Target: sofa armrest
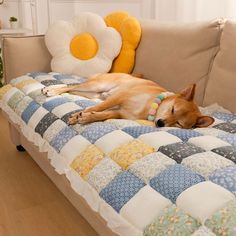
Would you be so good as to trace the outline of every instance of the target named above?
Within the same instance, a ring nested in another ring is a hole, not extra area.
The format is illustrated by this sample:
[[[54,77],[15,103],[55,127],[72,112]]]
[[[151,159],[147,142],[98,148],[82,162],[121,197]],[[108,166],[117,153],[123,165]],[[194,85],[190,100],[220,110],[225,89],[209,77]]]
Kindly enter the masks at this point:
[[[4,75],[5,82],[8,83],[12,79],[27,73],[30,72],[50,72],[50,66],[51,56],[49,52],[46,47],[44,40],[44,36],[42,35],[40,36],[36,36],[14,37],[4,37],[2,44],[3,55]]]

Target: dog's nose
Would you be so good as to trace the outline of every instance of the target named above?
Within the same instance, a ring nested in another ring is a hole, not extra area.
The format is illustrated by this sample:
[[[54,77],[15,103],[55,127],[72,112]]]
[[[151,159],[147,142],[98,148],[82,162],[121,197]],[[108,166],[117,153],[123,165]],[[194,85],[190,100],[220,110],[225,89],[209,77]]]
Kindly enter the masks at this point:
[[[156,122],[156,126],[159,127],[164,127],[165,125],[165,124],[164,120],[160,119],[159,118]]]

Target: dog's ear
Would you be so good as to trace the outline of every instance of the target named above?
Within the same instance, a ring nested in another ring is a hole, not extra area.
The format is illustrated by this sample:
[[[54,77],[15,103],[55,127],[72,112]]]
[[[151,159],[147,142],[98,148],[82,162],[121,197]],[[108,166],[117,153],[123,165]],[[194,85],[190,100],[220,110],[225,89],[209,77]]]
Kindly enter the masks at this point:
[[[197,118],[197,123],[196,121],[195,127],[200,128],[207,127],[213,123],[214,122],[214,118],[213,118],[209,116],[201,116]]]
[[[180,93],[181,96],[188,101],[192,101],[194,99],[196,84],[193,84],[189,86],[182,90]]]

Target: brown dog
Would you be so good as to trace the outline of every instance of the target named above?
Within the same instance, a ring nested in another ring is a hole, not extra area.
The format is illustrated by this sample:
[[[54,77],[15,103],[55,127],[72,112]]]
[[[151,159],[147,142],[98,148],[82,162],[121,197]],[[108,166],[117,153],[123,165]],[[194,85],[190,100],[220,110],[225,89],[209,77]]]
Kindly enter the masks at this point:
[[[146,119],[153,120],[157,127],[170,126],[183,128],[206,127],[213,123],[214,119],[209,116],[203,116],[200,112],[198,107],[193,100],[195,92],[195,84],[188,87],[179,93],[178,94],[166,93],[166,90],[154,82],[149,80],[143,79],[126,74],[120,73],[111,73],[109,74],[102,74],[96,75],[90,78],[86,82],[79,85],[69,86],[57,88],[53,87],[46,87],[41,91],[48,96],[52,96],[67,92],[74,94],[81,95],[90,98],[100,98],[104,101],[95,106],[88,108],[81,112],[77,112],[72,115],[69,120],[69,124],[74,124],[78,123],[82,124],[109,119],[117,119],[121,118],[134,120],[141,119]]]

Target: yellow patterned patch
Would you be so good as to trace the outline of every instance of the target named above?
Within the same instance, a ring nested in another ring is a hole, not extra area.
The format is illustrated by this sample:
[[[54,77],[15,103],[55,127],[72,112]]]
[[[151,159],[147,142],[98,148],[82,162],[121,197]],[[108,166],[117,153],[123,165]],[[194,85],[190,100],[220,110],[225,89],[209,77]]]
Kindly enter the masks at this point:
[[[154,148],[149,146],[141,141],[139,140],[134,140],[130,142],[122,145],[112,151],[109,155],[114,161],[122,167],[122,169],[126,170],[132,163],[153,152],[154,152]]]
[[[120,34],[122,38],[122,46],[121,51],[117,58],[113,61],[111,72],[116,72],[131,73],[135,63],[135,51],[138,46],[139,43],[141,38],[141,27],[138,20],[136,18],[129,16],[129,14],[125,12],[115,12],[105,17],[105,21],[107,25],[107,26],[115,28]]]
[[[15,85],[18,89],[21,89],[26,86],[30,84],[37,83],[38,83],[36,80],[32,79],[27,79],[29,80],[25,80],[20,82]]]
[[[155,126],[154,122],[146,120],[137,120],[135,121],[141,125],[155,127]]]
[[[100,150],[94,145],[90,145],[89,147],[78,156],[77,156],[71,164],[70,166],[75,170],[81,175],[81,177],[85,178],[88,173],[104,158],[104,153]]]
[[[4,94],[8,92],[12,87],[10,84],[8,84],[6,85],[1,88],[0,89],[0,99],[3,99],[1,98],[5,95]]]

